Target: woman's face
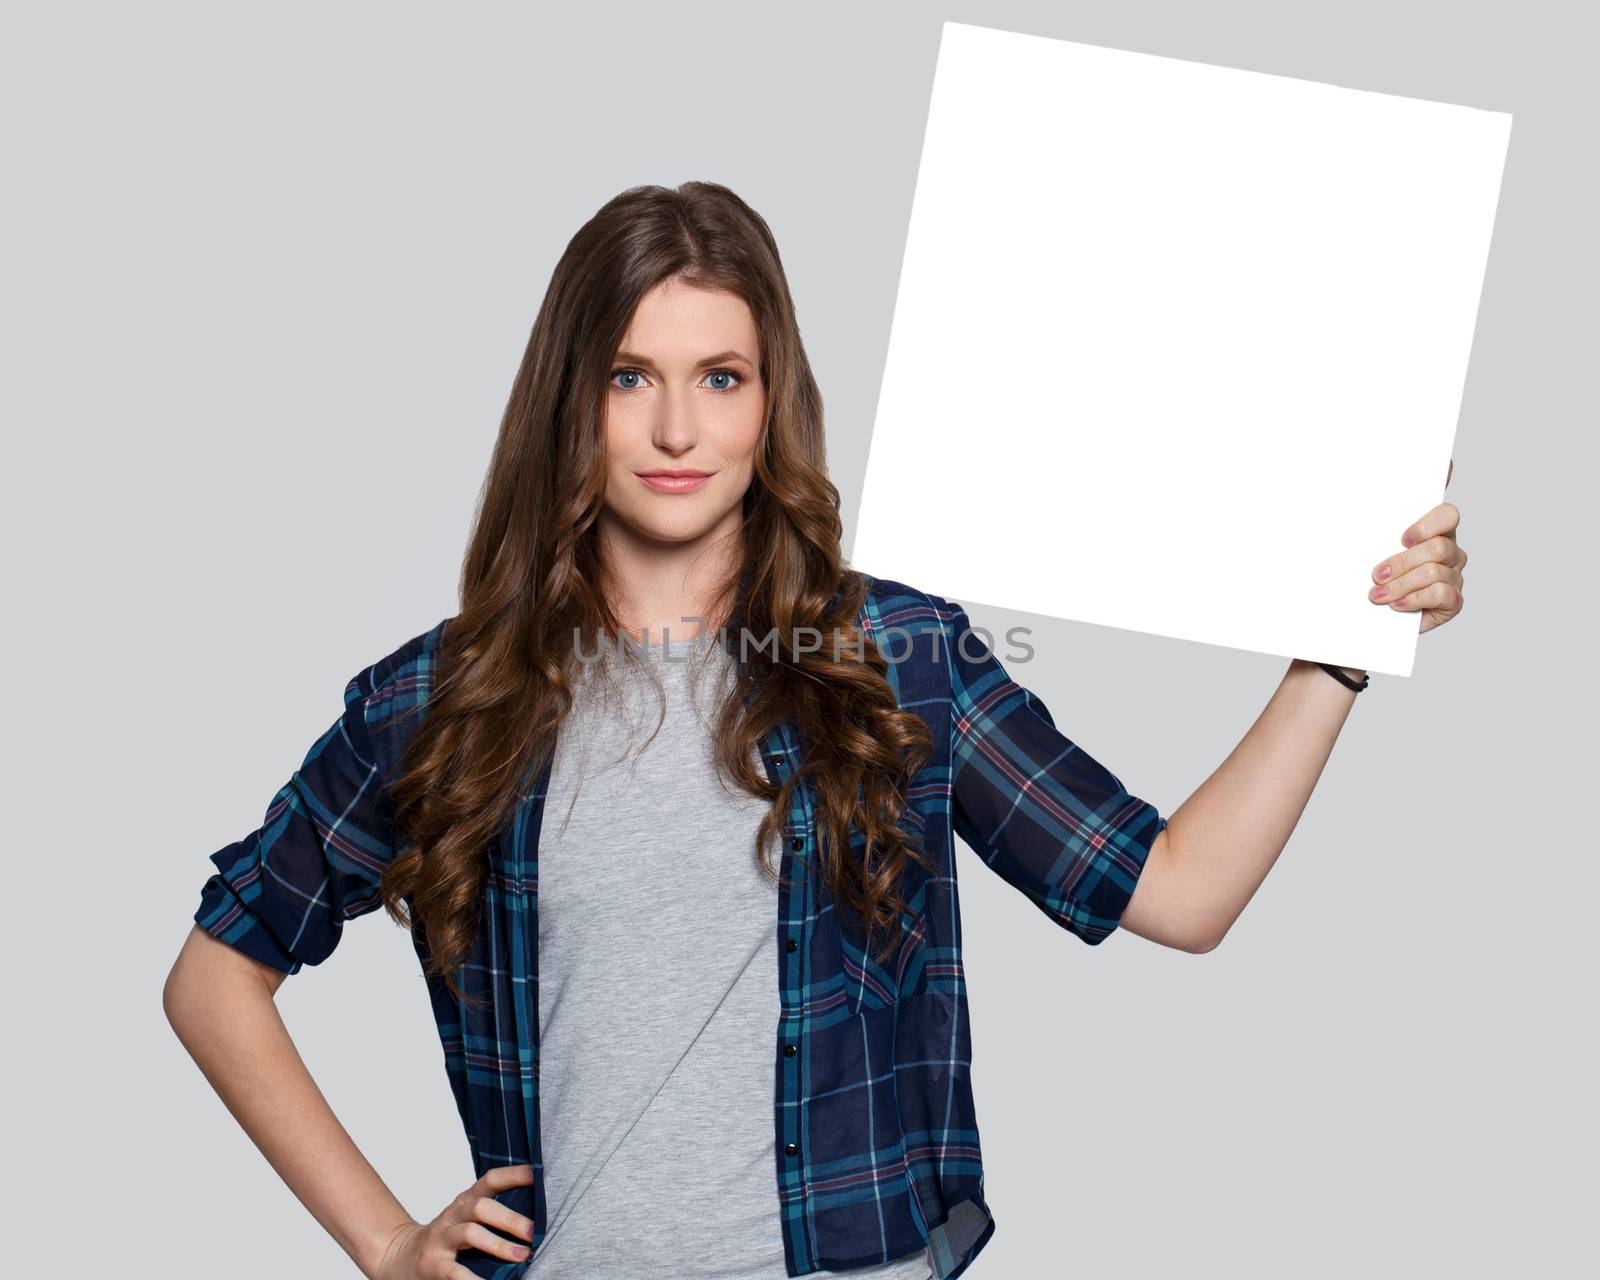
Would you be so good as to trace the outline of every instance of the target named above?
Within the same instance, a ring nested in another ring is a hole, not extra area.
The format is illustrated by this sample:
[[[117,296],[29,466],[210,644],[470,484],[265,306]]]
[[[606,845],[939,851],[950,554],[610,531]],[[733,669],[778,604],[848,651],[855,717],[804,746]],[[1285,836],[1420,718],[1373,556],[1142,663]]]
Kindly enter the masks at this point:
[[[690,544],[719,537],[740,526],[742,499],[753,477],[754,455],[764,417],[765,391],[760,379],[757,325],[746,303],[732,293],[692,286],[674,278],[657,285],[641,299],[623,338],[604,395],[604,428],[608,467],[604,522],[612,523],[609,532],[647,549],[657,544]],[[674,480],[656,473],[697,472],[703,479]]]

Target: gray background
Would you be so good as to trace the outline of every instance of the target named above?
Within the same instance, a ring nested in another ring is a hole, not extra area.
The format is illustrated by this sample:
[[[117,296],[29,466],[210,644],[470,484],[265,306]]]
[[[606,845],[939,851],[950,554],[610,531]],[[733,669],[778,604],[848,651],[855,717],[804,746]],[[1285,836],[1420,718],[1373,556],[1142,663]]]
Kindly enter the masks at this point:
[[[1415,676],[1373,678],[1280,862],[1219,951],[1196,958],[1124,934],[1088,950],[961,852],[979,1122],[997,1231],[974,1276],[1574,1274],[1595,1260],[1579,1216],[1593,1207],[1590,937],[1594,847],[1581,798],[1592,766],[1592,577],[1578,505],[1594,460],[1594,44],[1574,5],[1122,3],[538,7],[87,5],[8,8],[0,41],[8,193],[4,242],[7,769],[8,1270],[21,1274],[105,1268],[165,1276],[347,1274],[341,1254],[250,1146],[165,1025],[159,992],[217,848],[249,831],[312,739],[337,715],[348,676],[454,610],[454,578],[505,394],[554,261],[580,222],[624,186],[705,177],[729,183],[771,221],[827,403],[832,472],[855,518],[940,29],[947,18],[1516,114],[1449,487],[1472,558],[1465,616],[1421,640]],[[414,1215],[428,1219],[472,1177],[409,939],[380,913],[353,924],[333,962],[289,980],[280,998],[299,1047],[344,1123]],[[1233,748],[1284,673],[1280,658],[1023,615],[970,600],[977,624],[1033,626],[1037,658],[1014,669],[1073,737],[1169,814]],[[1238,565],[1239,591],[1273,591]]]

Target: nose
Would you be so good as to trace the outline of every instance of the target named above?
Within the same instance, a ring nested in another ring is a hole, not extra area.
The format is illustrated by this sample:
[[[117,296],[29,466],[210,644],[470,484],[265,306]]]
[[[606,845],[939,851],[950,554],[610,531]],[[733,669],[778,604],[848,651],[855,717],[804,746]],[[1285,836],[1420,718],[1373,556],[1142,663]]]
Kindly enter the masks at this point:
[[[698,431],[694,418],[694,411],[687,394],[680,391],[670,391],[659,399],[660,407],[653,430],[653,441],[657,447],[675,455],[680,455],[691,449],[697,441]]]

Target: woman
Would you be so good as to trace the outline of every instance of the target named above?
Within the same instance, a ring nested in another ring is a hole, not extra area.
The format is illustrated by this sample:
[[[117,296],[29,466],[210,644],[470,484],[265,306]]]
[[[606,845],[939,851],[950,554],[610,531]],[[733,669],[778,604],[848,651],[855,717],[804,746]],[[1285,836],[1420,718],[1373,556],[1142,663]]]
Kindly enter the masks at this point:
[[[952,836],[959,835],[1054,921],[1092,945],[1119,928],[1197,954],[1215,947],[1269,870],[1309,796],[1365,674],[1297,660],[1241,745],[1168,821],[1072,742],[972,633],[959,604],[843,566],[837,492],[826,476],[820,399],[803,350],[776,245],[764,221],[725,187],[693,183],[624,191],[578,232],[555,270],[506,409],[461,578],[461,610],[350,679],[343,710],[249,836],[221,850],[164,996],[176,1032],[267,1159],[367,1276],[395,1280],[523,1275],[769,1277],[830,1274],[947,1280],[964,1272],[993,1233],[974,1112]],[[346,1135],[302,1065],[272,1003],[283,978],[331,954],[344,921],[382,906],[412,930],[478,1179],[432,1220],[413,1221]],[[1374,571],[1374,603],[1422,613],[1425,631],[1459,612],[1465,555],[1453,539],[1459,513],[1444,503],[1418,521]],[[635,715],[648,689],[658,710],[653,729]]]

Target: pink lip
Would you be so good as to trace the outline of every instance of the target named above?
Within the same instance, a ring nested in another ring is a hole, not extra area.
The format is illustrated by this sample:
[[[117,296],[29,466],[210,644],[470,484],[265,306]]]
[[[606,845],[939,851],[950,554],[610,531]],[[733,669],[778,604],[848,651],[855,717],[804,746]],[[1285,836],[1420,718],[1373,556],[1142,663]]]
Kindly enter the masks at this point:
[[[676,494],[691,492],[703,486],[712,477],[705,473],[655,473],[638,476],[646,485],[659,492]]]

